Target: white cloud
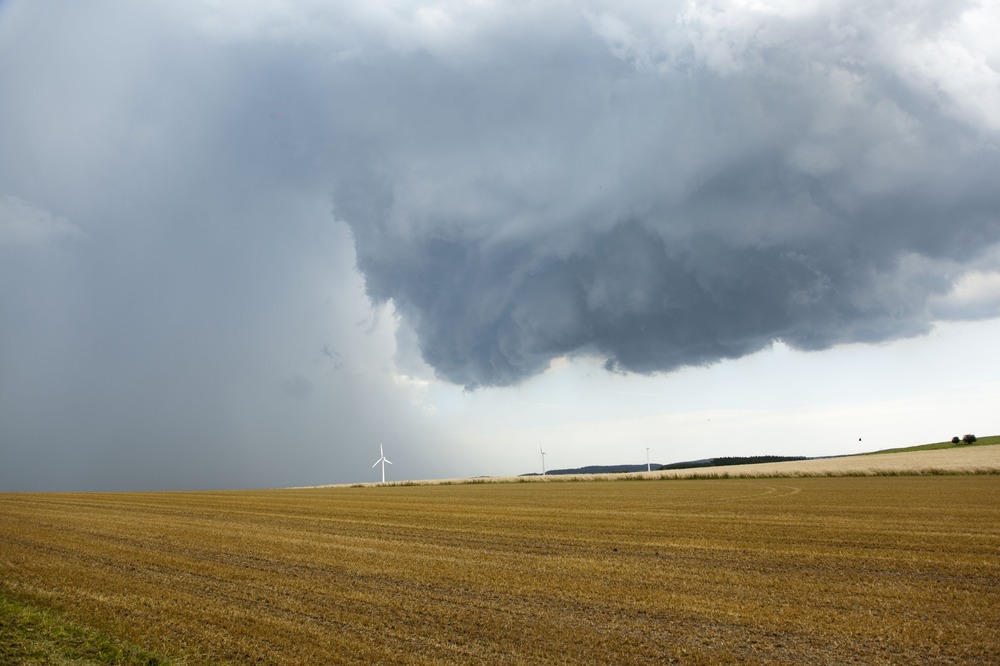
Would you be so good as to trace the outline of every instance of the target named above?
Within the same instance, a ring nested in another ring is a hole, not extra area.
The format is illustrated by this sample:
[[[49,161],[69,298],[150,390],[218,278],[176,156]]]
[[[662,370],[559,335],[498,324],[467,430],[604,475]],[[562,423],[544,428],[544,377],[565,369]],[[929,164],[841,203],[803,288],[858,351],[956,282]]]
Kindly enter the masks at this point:
[[[989,272],[976,271],[966,274],[956,283],[948,294],[934,298],[929,305],[932,313],[937,317],[943,319],[972,319],[993,317],[1000,309],[1000,272],[995,271]]]
[[[996,37],[1000,32],[1000,4],[983,1],[970,3],[955,3],[956,8],[964,6],[960,14],[935,25],[924,20],[927,16],[915,13],[906,20],[889,25],[881,39],[882,46],[888,57],[908,79],[911,85],[922,93],[936,98],[953,117],[974,127],[993,133],[1000,132],[1000,44]]]

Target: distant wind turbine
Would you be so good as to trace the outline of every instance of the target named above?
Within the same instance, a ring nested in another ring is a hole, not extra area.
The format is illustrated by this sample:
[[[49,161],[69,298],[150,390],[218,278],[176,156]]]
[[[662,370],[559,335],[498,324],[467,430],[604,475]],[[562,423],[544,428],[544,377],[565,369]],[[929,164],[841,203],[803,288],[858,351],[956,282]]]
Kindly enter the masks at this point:
[[[541,445],[539,445],[540,454],[541,454],[542,475],[546,475],[545,466],[545,456],[546,454],[543,449]]]
[[[382,483],[385,483],[385,463],[394,464],[384,456],[383,446],[380,442],[380,458],[373,464],[372,468],[374,468],[381,463],[382,467]]]
[[[651,471],[650,468],[650,461],[649,454],[650,448],[646,446],[647,458],[647,472]]]

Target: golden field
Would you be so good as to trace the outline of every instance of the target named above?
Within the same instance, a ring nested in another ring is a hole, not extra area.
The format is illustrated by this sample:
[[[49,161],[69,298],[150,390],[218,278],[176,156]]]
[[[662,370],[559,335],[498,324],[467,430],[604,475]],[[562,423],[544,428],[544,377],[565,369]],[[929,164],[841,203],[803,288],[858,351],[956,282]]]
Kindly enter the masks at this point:
[[[1000,652],[1000,475],[948,476],[610,481],[365,487],[260,491],[93,494],[0,494],[0,591],[188,664],[455,663],[997,663]]]
[[[925,474],[930,472],[972,474],[1000,474],[1000,446],[961,447],[939,450],[912,451],[880,455],[859,455],[762,464],[674,470],[650,473],[661,476],[678,478],[703,475],[711,473],[753,477],[847,475],[870,475]]]

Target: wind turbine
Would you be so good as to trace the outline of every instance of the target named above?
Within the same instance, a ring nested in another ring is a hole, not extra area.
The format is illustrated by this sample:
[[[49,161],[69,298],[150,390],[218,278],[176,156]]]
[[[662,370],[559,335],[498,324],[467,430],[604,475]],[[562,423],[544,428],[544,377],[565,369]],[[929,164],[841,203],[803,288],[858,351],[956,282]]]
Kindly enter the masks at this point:
[[[650,448],[646,446],[647,458],[647,472],[651,471],[650,468],[650,463],[649,454]]]
[[[387,459],[384,455],[382,444],[380,442],[380,458],[373,464],[372,468],[374,468],[381,463],[382,467],[382,483],[385,484],[385,463],[394,464]]]
[[[545,461],[544,461],[546,453],[543,450],[541,445],[539,445],[539,448],[541,456],[542,471],[542,475],[546,475],[545,466]]]

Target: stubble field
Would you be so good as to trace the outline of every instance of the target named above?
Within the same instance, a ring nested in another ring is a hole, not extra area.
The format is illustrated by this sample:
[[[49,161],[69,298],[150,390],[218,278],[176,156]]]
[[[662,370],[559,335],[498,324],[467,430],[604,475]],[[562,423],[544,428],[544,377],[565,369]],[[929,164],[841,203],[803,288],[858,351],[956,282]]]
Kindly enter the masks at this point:
[[[667,663],[996,663],[1000,641],[1000,475],[952,476],[619,481],[447,485],[193,493],[0,495],[0,591],[185,663]]]

